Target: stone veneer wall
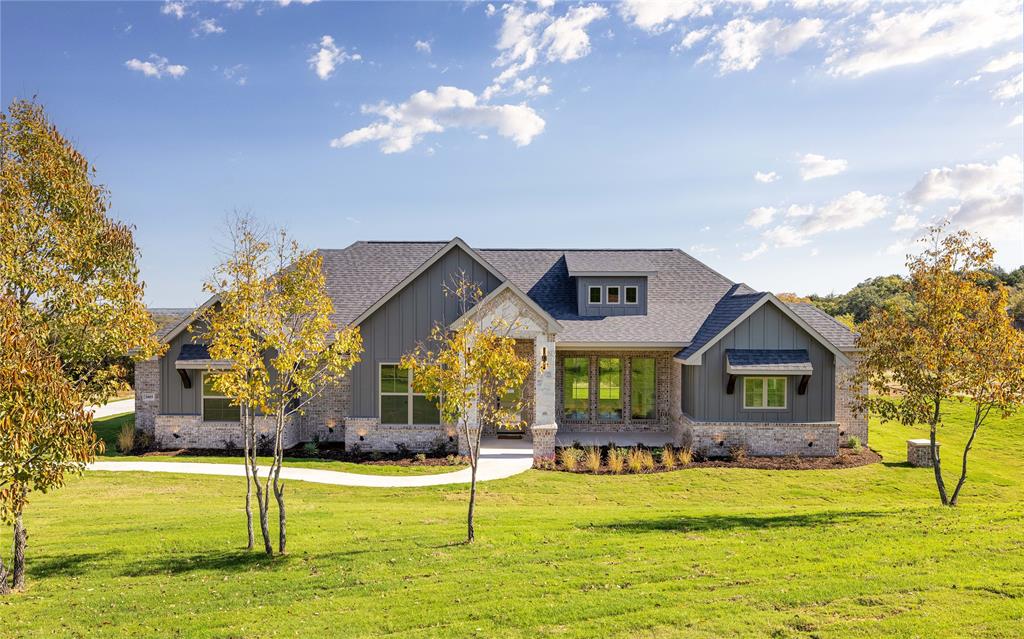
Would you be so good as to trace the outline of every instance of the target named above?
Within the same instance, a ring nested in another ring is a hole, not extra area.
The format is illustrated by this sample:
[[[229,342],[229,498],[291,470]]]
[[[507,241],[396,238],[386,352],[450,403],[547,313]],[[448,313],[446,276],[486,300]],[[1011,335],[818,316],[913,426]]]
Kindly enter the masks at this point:
[[[777,456],[796,455],[804,457],[834,456],[838,454],[840,425],[835,422],[807,423],[747,423],[725,422],[695,422],[684,415],[682,432],[689,437],[689,442],[677,440],[677,445],[691,448],[696,453],[709,457],[722,457],[730,455],[730,449],[743,447],[750,456]]]
[[[631,432],[666,432],[672,428],[671,411],[673,385],[678,386],[680,381],[673,378],[672,353],[661,351],[567,351],[557,352],[555,388],[557,420],[560,432],[567,433],[586,431]],[[563,387],[563,365],[565,357],[588,357],[590,361],[590,418],[586,420],[568,420],[563,417],[564,392]],[[611,422],[597,419],[598,358],[619,357],[623,364],[622,392],[623,396],[623,420]],[[633,420],[630,415],[631,410],[631,361],[633,357],[649,357],[655,359],[656,375],[656,417],[652,420]]]
[[[556,438],[558,427],[552,423],[551,425],[534,425],[529,430],[533,446],[533,457],[535,463],[542,462],[555,462],[555,456]]]
[[[346,451],[379,452],[397,452],[400,446],[412,452],[428,452],[443,448],[454,451],[457,446],[455,429],[440,425],[423,425],[379,424],[377,418],[348,418],[343,431]]]
[[[854,353],[846,353],[851,360],[850,364],[844,365],[836,363],[835,415],[835,419],[840,425],[840,442],[844,443],[851,437],[855,436],[859,438],[861,443],[866,446],[868,442],[868,414],[855,415],[851,405],[855,395],[855,389],[851,382],[851,377],[856,368],[858,356]]]
[[[316,440],[328,442],[340,442],[345,441],[345,425],[352,406],[352,385],[350,376],[346,375],[339,383],[323,390],[305,406],[301,420],[301,433],[302,441],[311,441]]]
[[[201,415],[157,415],[155,421],[155,440],[159,448],[169,449],[184,448],[221,449],[232,447],[241,448],[245,445],[241,425],[237,422],[204,422]],[[290,417],[285,426],[283,437],[284,448],[291,448],[301,441],[299,423]],[[272,438],[275,428],[274,417],[258,416],[255,422],[258,443],[261,435]]]
[[[148,360],[136,362],[134,372],[134,383],[136,420],[135,424],[136,428],[152,436],[155,432],[156,418],[159,412],[160,402],[160,378],[159,361],[156,357]]]

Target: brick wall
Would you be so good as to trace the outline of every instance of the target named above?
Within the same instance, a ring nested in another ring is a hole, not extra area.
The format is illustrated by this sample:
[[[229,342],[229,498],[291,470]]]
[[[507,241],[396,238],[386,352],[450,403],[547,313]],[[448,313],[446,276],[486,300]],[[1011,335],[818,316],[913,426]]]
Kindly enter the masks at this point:
[[[159,361],[154,358],[135,363],[134,378],[135,404],[136,416],[136,427],[151,435],[155,434],[155,425],[160,405],[160,384]]]
[[[557,359],[555,387],[557,420],[559,431],[566,433],[586,431],[631,432],[645,431],[666,432],[671,429],[671,410],[673,374],[672,353],[661,351],[558,351]],[[585,420],[568,420],[563,417],[563,365],[565,357],[588,357],[590,361],[590,403],[589,418]],[[623,417],[621,421],[606,421],[597,419],[598,391],[598,359],[616,357],[622,361],[622,376]],[[655,359],[656,381],[655,387],[656,415],[654,420],[634,420],[631,416],[631,361],[633,357],[649,357]]]
[[[219,449],[232,447],[241,449],[244,445],[244,437],[241,425],[237,422],[204,422],[200,415],[157,415],[155,421],[155,439],[159,448],[169,449],[186,448]],[[269,437],[271,444],[276,426],[274,417],[258,416],[255,421],[258,442],[261,436]],[[290,448],[300,443],[299,424],[290,417],[283,433],[283,444],[285,448]]]
[[[305,406],[303,414],[300,419],[302,441],[313,441],[313,440],[338,442],[345,441],[345,427],[346,417],[351,413],[352,401],[352,390],[351,377],[347,374],[338,384],[324,389]]]
[[[836,362],[835,417],[840,426],[840,442],[844,443],[852,436],[858,437],[863,445],[868,445],[868,414],[855,415],[851,405],[856,393],[851,381],[851,376],[855,371],[857,354],[853,353],[846,353],[851,359],[851,363],[846,365]]]
[[[344,434],[345,448],[349,451],[378,452],[397,452],[400,445],[411,452],[429,452],[441,448],[454,452],[458,444],[455,429],[440,425],[423,425],[379,424],[377,418],[348,418],[345,423]]]
[[[676,443],[708,457],[723,457],[729,455],[732,448],[743,447],[751,456],[777,456],[796,455],[804,457],[834,456],[838,454],[840,425],[835,422],[809,423],[747,423],[725,422],[696,422],[684,415]]]

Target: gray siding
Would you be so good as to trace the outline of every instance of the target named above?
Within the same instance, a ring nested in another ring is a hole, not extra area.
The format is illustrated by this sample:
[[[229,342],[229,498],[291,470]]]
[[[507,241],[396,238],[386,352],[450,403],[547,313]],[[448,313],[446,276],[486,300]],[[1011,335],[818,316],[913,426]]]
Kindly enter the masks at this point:
[[[765,304],[707,351],[700,366],[683,366],[682,410],[698,421],[727,422],[809,422],[832,421],[834,417],[835,368],[833,354],[772,304]],[[734,393],[730,395],[726,393],[725,351],[730,348],[753,349],[807,349],[814,369],[804,396],[796,394],[800,376],[790,376],[787,386],[787,408],[783,410],[743,410],[742,377],[738,378]]]
[[[365,347],[361,361],[352,369],[353,417],[378,417],[378,364],[396,362],[418,342],[427,338],[436,323],[448,324],[459,317],[458,301],[443,294],[443,285],[461,272],[465,272],[467,278],[477,282],[486,294],[494,290],[501,282],[466,252],[456,247],[435,263],[359,325]]]
[[[159,364],[160,374],[160,414],[197,415],[201,413],[201,385],[198,371],[189,371],[192,381],[191,389],[184,388],[182,381],[175,367],[175,362],[180,352],[182,345],[192,343],[194,332],[186,330],[172,340],[166,353],[160,360]]]
[[[577,277],[577,290],[578,310],[579,316],[604,316],[647,315],[647,277]],[[620,286],[620,304],[589,304],[589,290],[591,286],[602,286],[602,301],[605,301],[606,295],[605,286]],[[638,304],[625,304],[625,286],[638,286]]]

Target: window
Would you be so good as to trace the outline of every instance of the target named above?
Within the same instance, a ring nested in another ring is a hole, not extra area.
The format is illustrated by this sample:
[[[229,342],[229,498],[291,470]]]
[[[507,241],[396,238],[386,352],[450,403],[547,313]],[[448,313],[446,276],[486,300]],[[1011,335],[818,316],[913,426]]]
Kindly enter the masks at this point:
[[[622,367],[620,358],[598,358],[598,369],[599,392],[598,401],[598,418],[602,420],[620,421],[623,417],[621,387],[622,377]]]
[[[786,409],[787,385],[787,377],[744,377],[744,388],[743,405],[745,409]]]
[[[235,422],[240,422],[240,407],[236,405],[231,405],[231,400],[213,386],[215,380],[218,373],[208,372],[202,372],[202,414],[204,422],[216,422],[220,421]]]
[[[606,290],[607,290],[607,304],[620,304],[620,286],[608,286]]]
[[[397,364],[380,364],[380,423],[385,424],[440,424],[440,416],[436,403],[422,394],[413,392],[411,381],[411,372],[407,369],[402,368]]]
[[[576,420],[586,420],[589,416],[589,358],[583,357],[568,357],[563,360],[563,413],[565,419]]]
[[[602,299],[600,286],[590,286],[588,290],[589,300],[589,304],[601,304]]]
[[[634,286],[626,286],[624,290],[626,304],[638,304],[638,287]]]
[[[656,377],[655,368],[655,360],[651,358],[633,358],[631,362],[631,417],[638,420],[655,419],[656,415],[655,400]]]

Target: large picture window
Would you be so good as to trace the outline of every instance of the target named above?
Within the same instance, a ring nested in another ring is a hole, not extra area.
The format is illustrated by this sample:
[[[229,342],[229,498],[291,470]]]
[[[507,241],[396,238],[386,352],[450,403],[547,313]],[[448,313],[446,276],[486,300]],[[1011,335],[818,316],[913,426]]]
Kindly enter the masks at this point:
[[[787,377],[744,377],[743,405],[745,409],[786,409],[787,385]]]
[[[589,358],[583,357],[568,357],[563,360],[563,413],[565,419],[576,420],[585,420],[589,418]]]
[[[202,416],[204,422],[240,422],[240,407],[236,405],[231,405],[231,400],[222,393],[214,388],[214,381],[219,373],[213,372],[202,372]]]
[[[655,362],[654,358],[637,358],[631,360],[631,415],[632,419],[644,420],[655,419],[656,415],[655,396],[656,383]]]
[[[385,424],[440,424],[440,415],[436,403],[422,394],[413,392],[411,371],[402,368],[397,364],[380,364],[380,423]]]
[[[618,358],[598,358],[598,379],[599,383],[598,408],[598,418],[602,420],[615,421],[620,421],[623,415],[621,390],[622,382],[622,361]]]

